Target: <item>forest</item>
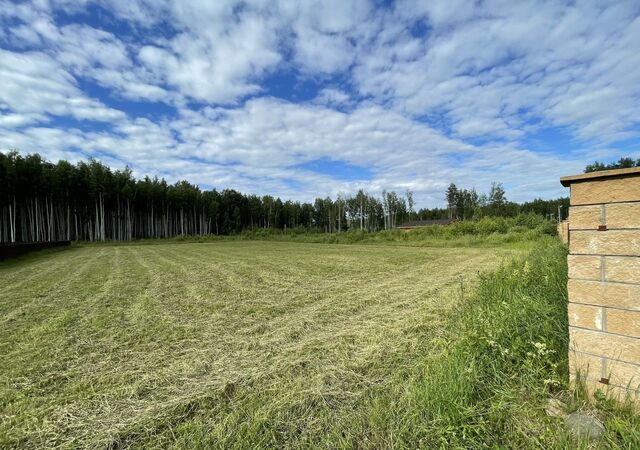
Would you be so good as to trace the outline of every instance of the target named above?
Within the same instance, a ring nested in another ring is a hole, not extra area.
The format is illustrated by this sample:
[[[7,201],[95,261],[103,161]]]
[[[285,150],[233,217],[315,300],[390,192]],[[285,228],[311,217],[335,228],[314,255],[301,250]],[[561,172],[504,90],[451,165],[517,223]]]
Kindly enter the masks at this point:
[[[379,196],[360,190],[354,194],[342,194],[335,197],[318,198],[312,203],[285,200],[268,195],[247,195],[232,189],[204,190],[184,180],[169,185],[165,179],[152,178],[134,179],[131,169],[114,170],[94,159],[73,164],[64,160],[53,163],[36,154],[22,155],[15,151],[0,154],[0,242],[33,242],[67,240],[105,241],[217,234],[234,234],[246,230],[261,228],[289,229],[299,227],[312,231],[332,233],[356,229],[371,231],[390,229],[408,220],[454,218],[465,220],[491,215],[510,216],[531,212],[549,217],[557,214],[558,206],[567,206],[568,199],[546,200],[538,199],[521,204],[508,201],[502,184],[494,183],[489,194],[479,194],[473,189],[460,189],[452,183],[443,195],[447,202],[447,208],[421,209],[416,211],[412,192],[383,191]]]

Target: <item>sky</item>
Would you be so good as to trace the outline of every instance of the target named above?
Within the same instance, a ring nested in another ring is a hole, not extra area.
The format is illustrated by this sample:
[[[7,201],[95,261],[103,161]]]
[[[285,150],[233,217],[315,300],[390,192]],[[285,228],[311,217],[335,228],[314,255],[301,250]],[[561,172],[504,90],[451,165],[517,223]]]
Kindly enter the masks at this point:
[[[448,183],[487,192],[492,181],[502,182],[511,201],[566,196],[558,177],[578,173],[594,159],[607,162],[626,156],[640,158],[640,1],[493,1],[433,0],[429,1],[275,0],[225,1],[74,0],[19,2],[0,1],[0,151],[38,152],[50,161],[95,158],[117,170],[128,165],[136,176],[155,175],[174,182],[183,178],[206,189],[234,188],[244,193],[269,194],[302,201],[364,189],[375,195],[385,190],[413,191],[418,208],[442,206]]]

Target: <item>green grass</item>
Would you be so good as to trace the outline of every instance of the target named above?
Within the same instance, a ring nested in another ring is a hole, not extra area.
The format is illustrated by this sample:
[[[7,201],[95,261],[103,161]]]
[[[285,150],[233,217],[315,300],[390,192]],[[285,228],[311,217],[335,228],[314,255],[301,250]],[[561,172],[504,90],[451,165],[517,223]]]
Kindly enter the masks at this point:
[[[358,417],[351,407],[370,389],[387,384],[399,364],[410,364],[410,359],[423,352],[425,344],[443,334],[443,317],[459,290],[459,273],[464,273],[468,285],[479,269],[489,270],[514,251],[507,249],[428,249],[382,246],[343,246],[263,242],[218,242],[214,243],[76,247],[69,250],[36,255],[0,266],[1,323],[0,328],[0,388],[1,408],[0,443],[5,446],[46,447],[165,446],[179,441],[191,446],[206,438],[220,447],[249,444],[320,442],[325,431],[339,418]]]
[[[260,229],[248,230],[232,236],[176,237],[176,241],[246,240],[259,240],[316,243],[347,244],[369,244],[380,245],[384,244],[431,247],[491,247],[507,245],[519,245],[524,249],[542,238],[550,235],[555,236],[557,232],[555,223],[535,214],[524,214],[513,217],[486,217],[476,220],[460,221],[446,226],[434,225],[407,231],[397,229],[375,232],[360,231],[356,229],[339,233],[325,233],[299,228],[286,230],[274,229]]]
[[[332,233],[327,233],[301,227],[285,229],[259,228],[229,235],[179,236],[169,239],[149,239],[134,241],[136,245],[172,242],[203,242],[259,240],[270,241],[308,243],[378,245],[398,245],[428,247],[480,247],[487,248],[509,246],[513,248],[528,249],[542,238],[557,235],[556,223],[536,214],[522,214],[515,217],[485,217],[480,219],[455,222],[447,226],[434,225],[406,231],[398,229],[385,230],[376,232],[354,229],[347,231]],[[84,242],[83,245],[130,245],[132,242]]]
[[[156,243],[152,245],[87,245],[43,253],[0,265],[0,447],[127,448],[542,448],[640,448],[640,423],[630,408],[603,400],[591,402],[567,385],[566,250],[556,239],[540,237],[534,248],[522,242],[472,248],[464,236],[453,240],[459,247],[447,248],[400,245],[337,245],[284,242],[225,240],[208,243]],[[604,438],[595,445],[571,440],[559,419],[547,417],[543,409],[549,396],[566,400],[569,410],[588,409],[598,414],[608,427]]]

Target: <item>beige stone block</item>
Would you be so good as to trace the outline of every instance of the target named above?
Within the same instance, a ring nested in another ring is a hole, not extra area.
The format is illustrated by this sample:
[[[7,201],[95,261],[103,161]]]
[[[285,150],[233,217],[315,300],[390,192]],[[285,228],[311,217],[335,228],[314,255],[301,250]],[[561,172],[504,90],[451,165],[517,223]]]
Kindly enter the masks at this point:
[[[606,377],[605,365],[606,358],[575,351],[569,351],[569,367],[571,375],[575,375],[579,373],[582,378],[598,380],[603,377]]]
[[[636,257],[606,257],[604,262],[605,266],[605,280],[619,282],[640,284],[640,258]],[[640,298],[636,300],[640,302]]]
[[[577,230],[581,229],[596,230],[601,223],[601,216],[603,205],[594,205],[592,206],[574,206],[570,207],[569,222],[569,226],[571,230]]]
[[[640,286],[593,281],[574,280],[570,279],[568,283],[568,296],[570,302],[587,304],[640,311]]]
[[[628,203],[612,204],[606,205],[606,224],[609,229],[618,229],[633,228],[640,229],[640,202],[635,203]]]
[[[635,364],[640,364],[640,339],[631,337],[615,335],[599,331],[586,330],[569,326],[570,346],[570,351],[576,351],[609,358]]]
[[[615,309],[606,309],[606,332],[613,333],[640,338],[640,311],[631,311]]]
[[[568,219],[557,224],[557,229],[558,235],[563,243],[563,244],[568,245],[569,241],[569,224]]]
[[[604,377],[608,379],[610,383],[616,385],[635,390],[640,390],[640,365],[627,363],[620,361],[606,359],[604,362]]]
[[[584,380],[585,387],[590,395],[595,395],[596,392],[603,394],[610,399],[614,399],[618,401],[625,401],[628,399],[635,403],[640,401],[640,390],[631,390],[611,384],[602,384],[599,380],[591,379]],[[575,377],[571,377],[572,385],[575,381]],[[638,409],[640,412],[640,405],[638,405]]]
[[[604,308],[600,307],[575,303],[568,303],[568,309],[569,325],[583,328],[587,328],[597,330],[604,330]]]
[[[570,241],[570,253],[575,254],[621,255],[640,256],[640,230],[620,230],[598,231],[584,231],[576,230],[571,232]]]
[[[571,184],[571,205],[580,205],[636,201],[640,200],[640,176],[628,176],[619,178],[601,179],[575,182]]]
[[[601,256],[568,255],[568,264],[569,276],[570,278],[594,280],[601,280]]]
[[[631,364],[619,361],[577,352],[570,352],[570,377],[573,383],[577,378],[577,374],[587,384],[591,384],[589,392],[593,393],[597,389],[601,389],[603,393],[610,392],[614,392],[623,396],[629,393],[634,394],[640,390],[640,365]]]

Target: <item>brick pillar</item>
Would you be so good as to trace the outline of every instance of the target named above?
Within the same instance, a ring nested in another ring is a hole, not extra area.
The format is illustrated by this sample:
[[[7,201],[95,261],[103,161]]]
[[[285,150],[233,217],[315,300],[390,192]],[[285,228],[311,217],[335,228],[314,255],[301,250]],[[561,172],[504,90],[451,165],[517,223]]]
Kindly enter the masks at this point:
[[[568,220],[563,220],[563,221],[557,224],[557,231],[559,236],[563,243],[568,245],[569,243],[569,224]]]
[[[587,385],[591,390],[598,389],[615,396],[628,394],[640,401],[640,168],[632,168],[597,172],[561,178],[561,183],[571,189],[571,204],[569,218],[569,245],[570,253],[568,257],[569,275],[568,289],[569,297],[570,371],[573,380],[578,370],[586,377]]]

